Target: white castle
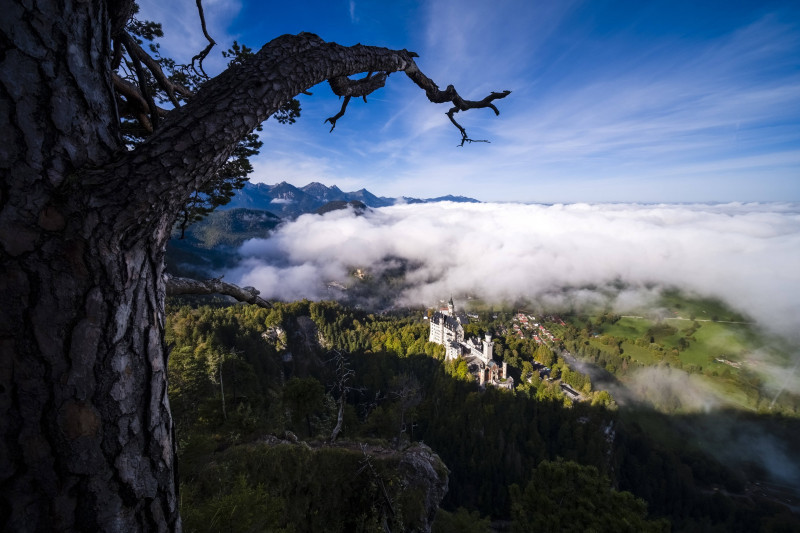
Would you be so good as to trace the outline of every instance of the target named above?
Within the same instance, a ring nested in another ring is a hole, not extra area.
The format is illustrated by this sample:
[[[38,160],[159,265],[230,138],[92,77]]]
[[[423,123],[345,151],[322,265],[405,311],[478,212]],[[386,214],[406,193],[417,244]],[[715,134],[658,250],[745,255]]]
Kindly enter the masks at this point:
[[[463,357],[466,361],[470,370],[476,377],[479,383],[483,387],[488,384],[503,388],[513,389],[513,379],[507,375],[507,365],[504,361],[501,368],[493,359],[493,350],[494,344],[491,339],[491,335],[487,333],[483,341],[476,338],[465,339],[464,325],[468,324],[468,318],[462,313],[456,313],[452,297],[448,303],[447,310],[443,309],[434,313],[430,320],[430,330],[429,341],[445,346],[445,360],[449,361]]]

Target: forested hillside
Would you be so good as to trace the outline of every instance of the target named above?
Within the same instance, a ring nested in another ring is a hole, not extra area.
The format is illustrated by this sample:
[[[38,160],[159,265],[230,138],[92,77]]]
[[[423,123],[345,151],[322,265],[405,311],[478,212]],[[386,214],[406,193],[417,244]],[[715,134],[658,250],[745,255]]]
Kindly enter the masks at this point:
[[[489,523],[521,532],[549,527],[557,530],[662,531],[789,531],[800,523],[787,508],[749,488],[746,472],[735,471],[688,442],[670,444],[638,422],[650,418],[668,435],[673,429],[672,419],[654,412],[629,416],[605,399],[572,403],[557,394],[548,394],[548,382],[532,380],[513,392],[490,388],[483,390],[454,364],[444,364],[442,347],[427,342],[427,324],[422,311],[377,315],[327,302],[302,301],[266,309],[249,306],[169,306],[167,338],[172,348],[169,362],[170,398],[177,426],[185,526],[189,530],[224,530],[232,524],[273,530],[312,531],[322,518],[335,530],[372,531],[381,523],[393,524],[392,531],[414,530],[434,484],[412,491],[396,489],[405,482],[396,462],[419,442],[429,446],[450,472],[448,486],[433,531],[486,531]],[[500,340],[496,356],[514,366],[518,375],[548,354]],[[789,431],[797,431],[796,419],[773,419]],[[374,471],[364,475],[368,454]],[[562,364],[561,372],[580,374]],[[297,465],[327,465],[296,470]],[[317,495],[311,499],[296,496],[302,493]]]
[[[214,276],[218,271],[234,264],[239,259],[235,249],[246,240],[252,238],[265,238],[280,222],[280,218],[270,212],[251,209],[238,208],[226,210],[218,210],[211,213],[203,219],[191,225],[183,232],[178,228],[173,230],[173,235],[167,245],[166,256],[167,271],[174,275],[192,275],[202,277]]]

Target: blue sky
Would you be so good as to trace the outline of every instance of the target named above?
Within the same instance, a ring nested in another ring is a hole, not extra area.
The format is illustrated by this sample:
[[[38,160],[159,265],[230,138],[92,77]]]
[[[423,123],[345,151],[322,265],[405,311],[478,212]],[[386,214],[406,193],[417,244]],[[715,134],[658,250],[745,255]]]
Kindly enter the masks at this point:
[[[447,105],[434,105],[402,74],[391,75],[386,88],[370,96],[368,104],[354,100],[332,134],[322,122],[341,105],[325,84],[312,89],[313,96],[302,96],[302,118],[293,126],[265,123],[262,154],[256,158],[253,181],[271,183],[286,181],[300,186],[315,180],[350,191],[364,187],[381,196],[463,194],[485,201],[592,202],[800,201],[800,3],[793,1],[705,2],[436,0],[430,2],[341,0],[270,3],[247,1],[204,1],[211,34],[222,46],[236,39],[256,49],[279,34],[310,31],[342,44],[362,43],[416,51],[420,68],[442,87],[452,83],[465,98],[481,98],[493,90],[513,90],[499,105],[500,117],[487,110],[473,110],[458,117],[473,138],[492,140],[458,148],[459,134],[446,118]],[[163,48],[177,59],[188,59],[204,46],[192,0],[163,2],[141,1],[142,17],[162,21],[166,32]],[[209,68],[218,71],[224,66],[218,47]]]

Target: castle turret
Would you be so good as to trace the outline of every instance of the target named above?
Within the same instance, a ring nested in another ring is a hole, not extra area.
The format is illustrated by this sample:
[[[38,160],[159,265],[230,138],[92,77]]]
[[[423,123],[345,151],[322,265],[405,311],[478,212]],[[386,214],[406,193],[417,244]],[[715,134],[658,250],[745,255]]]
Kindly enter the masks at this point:
[[[493,343],[491,339],[491,335],[488,333],[486,333],[485,338],[483,345],[483,359],[487,362],[493,359]]]
[[[455,308],[453,300],[451,295],[451,297],[448,303],[448,312],[450,315],[451,316],[455,316]]]

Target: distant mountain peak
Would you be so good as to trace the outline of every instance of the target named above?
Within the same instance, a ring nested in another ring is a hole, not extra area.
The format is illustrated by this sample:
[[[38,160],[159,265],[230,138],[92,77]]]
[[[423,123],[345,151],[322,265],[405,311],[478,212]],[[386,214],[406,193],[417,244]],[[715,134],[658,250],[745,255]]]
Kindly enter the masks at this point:
[[[316,214],[321,215],[330,212],[349,208],[353,210],[356,215],[362,215],[370,208],[362,202],[357,200],[344,201],[338,200],[340,201],[332,201],[327,203],[315,211]]]
[[[247,183],[223,209],[232,209],[240,207],[273,211],[282,218],[292,219],[306,213],[311,213],[331,202],[349,202],[358,201],[371,208],[385,207],[405,203],[428,203],[444,201],[477,203],[478,200],[462,196],[447,195],[435,198],[421,199],[410,197],[390,198],[376,196],[365,188],[350,192],[344,192],[335,185],[329,187],[319,182],[313,181],[302,187],[297,187],[285,181],[272,185]]]

